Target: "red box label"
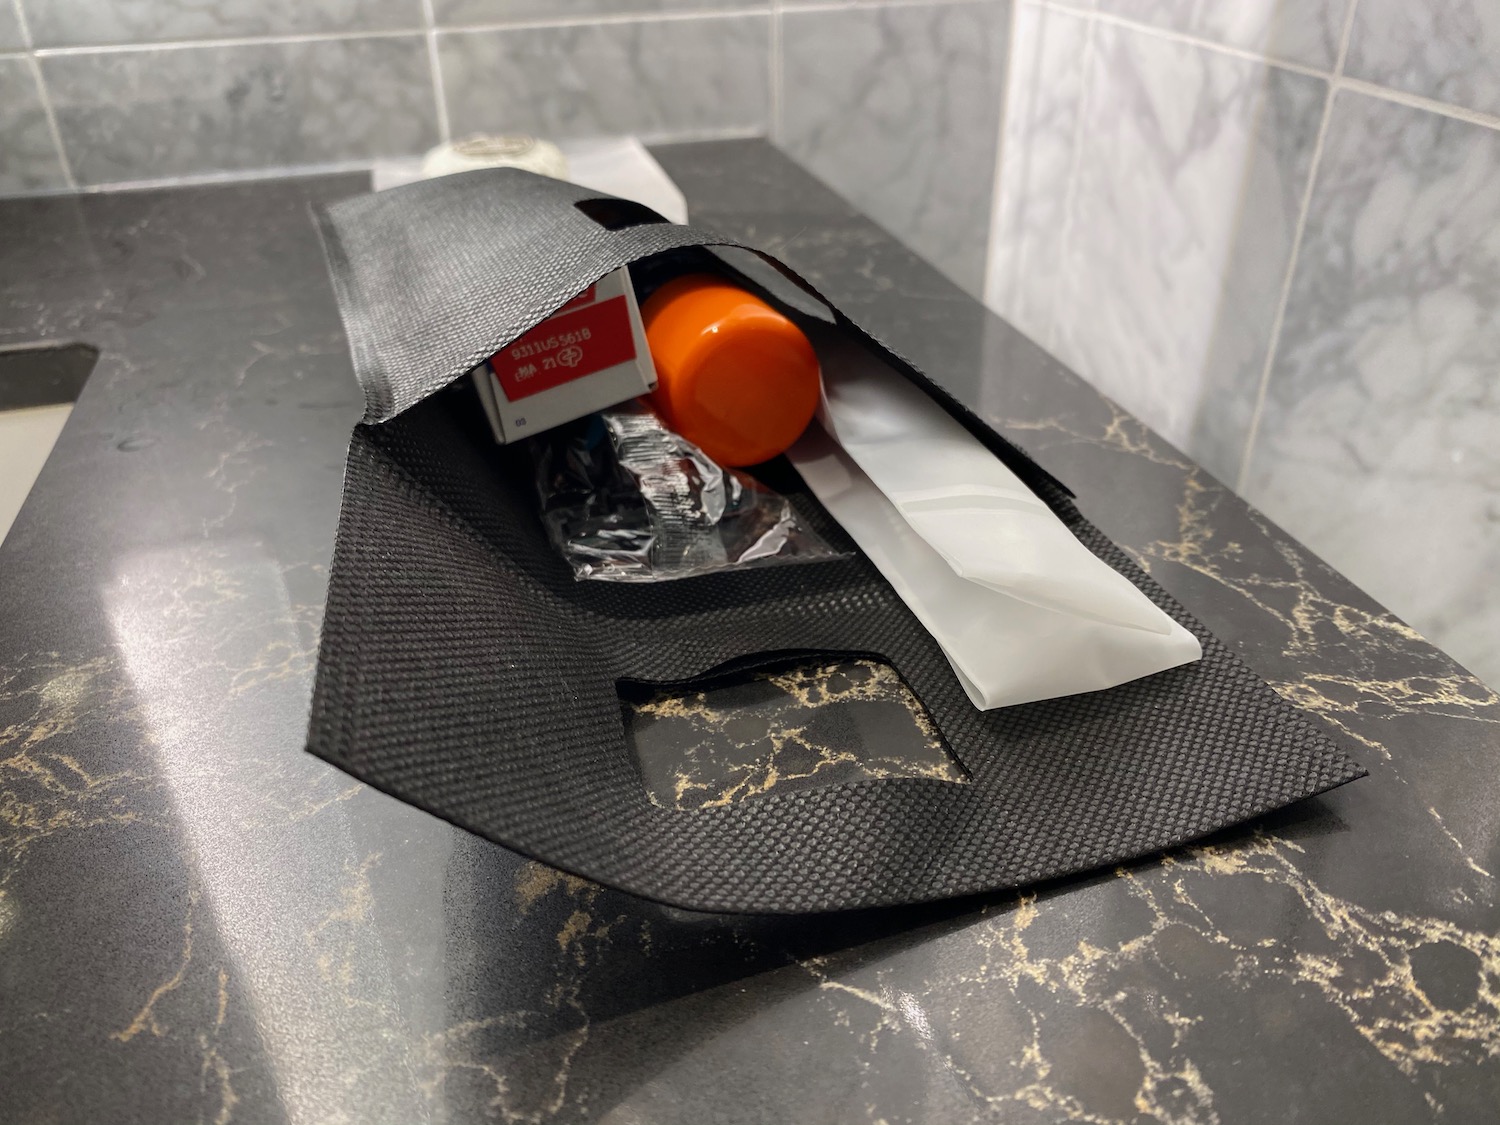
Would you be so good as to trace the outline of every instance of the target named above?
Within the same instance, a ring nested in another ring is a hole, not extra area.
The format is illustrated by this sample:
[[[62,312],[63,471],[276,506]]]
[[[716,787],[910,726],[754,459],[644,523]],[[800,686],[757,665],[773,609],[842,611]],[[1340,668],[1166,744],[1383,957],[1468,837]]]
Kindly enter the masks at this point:
[[[508,402],[512,402],[635,359],[636,354],[626,296],[618,296],[576,311],[554,315],[492,357],[489,364]]]

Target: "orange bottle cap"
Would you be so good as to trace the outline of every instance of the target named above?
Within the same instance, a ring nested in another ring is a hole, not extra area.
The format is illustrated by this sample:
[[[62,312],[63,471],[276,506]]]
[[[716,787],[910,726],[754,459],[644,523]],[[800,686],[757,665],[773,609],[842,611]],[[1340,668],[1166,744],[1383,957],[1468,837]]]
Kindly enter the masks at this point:
[[[816,353],[805,335],[793,322],[755,295],[712,275],[689,275],[669,281],[642,305],[642,317],[649,348],[657,370],[659,388],[647,398],[665,423],[721,465],[734,467],[758,464],[785,451],[801,434],[815,414],[820,398],[820,374]]]

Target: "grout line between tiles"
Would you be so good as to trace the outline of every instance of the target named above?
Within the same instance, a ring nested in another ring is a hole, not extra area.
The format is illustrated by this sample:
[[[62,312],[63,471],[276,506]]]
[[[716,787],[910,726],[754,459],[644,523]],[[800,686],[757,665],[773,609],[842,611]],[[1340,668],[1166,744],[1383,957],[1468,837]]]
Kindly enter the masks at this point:
[[[421,0],[425,27],[425,37],[434,96],[440,140],[445,144],[451,141],[450,121],[446,100],[446,91],[437,44],[435,17],[431,0]]]
[[[34,48],[34,42],[30,33],[29,24],[20,0],[11,0],[11,5],[16,18],[18,29],[21,35],[23,45],[19,53],[30,53]]]
[[[992,4],[996,0],[780,0],[781,8],[789,14],[809,12],[852,11],[894,7],[913,7],[961,4]]]
[[[747,125],[688,131],[679,133],[655,133],[645,132],[633,134],[643,145],[706,142],[749,139],[764,139],[765,133],[763,126]]]
[[[1059,242],[1058,258],[1061,271],[1049,312],[1045,349],[1057,357],[1058,302],[1059,294],[1067,279],[1066,273],[1073,226],[1073,214],[1076,201],[1078,172],[1081,164],[1084,124],[1092,89],[1092,73],[1095,51],[1096,25],[1092,20],[1085,25],[1085,37],[1081,52],[1078,106],[1070,152]]]
[[[40,57],[59,57],[185,50],[197,48],[215,48],[371,39],[406,38],[423,36],[426,32],[422,27],[389,30],[349,31],[279,35],[229,37],[195,40],[172,40],[168,41],[43,48],[35,49],[34,54]]]
[[[1021,0],[1036,6],[1072,16],[1118,27],[1163,40],[1196,47],[1220,54],[1313,77],[1329,79],[1331,71],[1278,58],[1249,49],[1237,47],[1175,30],[1164,28],[1089,8],[1082,8],[1056,0]]]
[[[62,140],[51,96],[37,59],[32,55],[28,61],[43,109],[44,115],[66,184],[73,189],[78,189],[78,182],[71,167],[71,163]]]
[[[1000,100],[996,140],[996,153],[992,171],[992,185],[986,246],[984,278],[981,293],[982,303],[991,308],[997,286],[992,275],[992,267],[1000,234],[999,221],[1001,213],[1002,171],[1005,158],[1005,135],[1011,103],[1011,94],[1019,71],[1015,65],[1020,4],[1012,1],[1008,13],[1005,61],[1005,80]],[[1018,272],[1024,272],[1024,241],[1017,251]]]
[[[34,82],[67,189],[77,191],[78,183],[62,140],[50,91],[33,48],[33,41],[28,22],[20,0],[12,0],[13,8],[23,43],[30,53],[25,56]]]
[[[782,47],[783,26],[780,0],[772,0],[771,11],[769,74],[769,134],[773,143],[779,142],[783,131],[783,80]]]
[[[1500,116],[1473,110],[1402,91],[1396,90],[1363,80],[1344,77],[1340,75],[1336,81],[1337,88],[1427,112],[1495,130],[1500,130]]]
[[[358,172],[370,172],[377,161],[373,159],[360,160],[188,174],[172,177],[107,182],[82,186],[78,190],[85,194],[104,194],[135,190],[234,184],[269,179],[300,178]]]
[[[1249,476],[1252,457],[1263,415],[1270,380],[1279,349],[1289,302],[1333,110],[1350,42],[1359,0],[1351,0],[1346,15],[1334,68],[1326,93],[1324,106],[1293,233],[1292,244],[1267,344],[1266,355],[1235,482],[1235,491],[1242,495]]]
[[[642,24],[771,15],[771,9],[763,4],[754,6],[628,13],[439,26],[392,29],[345,31],[144,42],[44,48],[38,48],[33,53],[41,57],[57,57],[249,46],[387,38],[425,37],[434,42],[441,35],[623,24]],[[424,0],[424,13],[430,9],[428,1]]]
[[[372,171],[375,165],[386,159],[416,159],[409,155],[325,163],[275,166],[189,174],[169,177],[116,181],[18,193],[3,198],[28,198],[75,194],[107,194],[126,191],[235,184],[271,179],[298,178]],[[765,131],[755,125],[701,130],[677,134],[660,134],[642,133],[637,135],[643,144],[664,144],[725,141],[763,138]]]
[[[769,16],[770,8],[764,3],[758,5],[723,8],[617,13],[598,13],[586,16],[499,21],[457,25],[443,25],[435,29],[438,35],[450,35],[505,31],[532,30],[575,27],[591,27],[604,25],[657,23],[712,19],[729,19],[750,16]]]

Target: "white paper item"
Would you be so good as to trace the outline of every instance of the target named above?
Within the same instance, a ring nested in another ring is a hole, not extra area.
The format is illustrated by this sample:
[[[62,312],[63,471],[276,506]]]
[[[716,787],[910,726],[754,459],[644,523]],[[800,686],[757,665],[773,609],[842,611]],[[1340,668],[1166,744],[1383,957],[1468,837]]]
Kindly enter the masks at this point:
[[[940,644],[974,704],[982,710],[1106,688],[1201,658],[1199,642],[1146,598],[1138,588],[1088,550],[1026,485],[934,401],[858,343],[832,331],[807,325],[818,349],[824,377],[824,401],[819,417],[826,435],[811,430],[789,454],[813,492],[850,534]]]
[[[601,192],[645,204],[673,223],[687,223],[687,207],[684,195],[637,138],[627,136],[589,140],[561,141],[556,144],[568,161],[570,181]],[[426,178],[422,169],[423,157],[377,160],[372,171],[372,190],[380,191]]]
[[[564,141],[557,142],[569,162],[569,179],[574,183],[648,206],[673,223],[687,224],[688,214],[685,197],[675,183],[639,140],[630,136],[592,140]]]

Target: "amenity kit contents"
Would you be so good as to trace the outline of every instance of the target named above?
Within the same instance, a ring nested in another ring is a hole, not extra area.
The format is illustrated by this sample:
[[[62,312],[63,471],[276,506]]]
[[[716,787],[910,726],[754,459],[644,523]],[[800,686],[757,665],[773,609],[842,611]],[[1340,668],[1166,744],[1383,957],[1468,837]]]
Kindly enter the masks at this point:
[[[480,169],[347,199],[320,214],[332,278],[367,410],[351,436],[309,724],[308,749],[375,786],[520,852],[599,882],[694,910],[801,912],[915,902],[1051,879],[1167,848],[1356,778],[1363,772],[1089,521],[1065,486],[927,375],[769,256],[590,189],[513,169]],[[655,805],[642,784],[621,709],[626,685],[686,689],[759,670],[832,658],[879,660],[908,687],[964,779],[896,777],[850,781],[688,810]],[[596,336],[561,319],[627,296],[627,278],[639,298],[626,349],[590,355]],[[624,364],[627,384],[584,404],[549,404]],[[765,337],[771,376],[756,377],[757,350],[725,344]],[[474,401],[478,365],[495,412]]]
[[[656,582],[754,566],[823,560],[840,556],[799,515],[789,500],[747,473],[723,467],[683,437],[669,429],[647,404],[628,402],[531,440],[542,518],[552,544],[572,568],[576,578],[634,582]]]
[[[659,285],[640,309],[628,269],[617,269],[475,369],[473,382],[497,440],[504,444],[530,436],[543,515],[550,538],[579,578],[638,582],[684,578],[727,568],[818,560],[839,554],[804,524],[786,498],[736,468],[762,463],[784,452],[804,431],[820,400],[818,361],[803,331],[759,297],[716,276],[678,276]]]
[[[1080,542],[1044,502],[936,403],[836,327],[778,308],[724,276],[694,271],[665,279],[650,268],[641,271],[654,288],[639,307],[629,269],[617,269],[475,370],[474,379],[498,441],[507,442],[568,421],[578,423],[531,439],[542,518],[551,540],[579,578],[642,582],[690,577],[733,567],[816,561],[837,555],[784,497],[742,470],[786,453],[814,496],[868,556],[942,648],[974,706],[987,709],[1109,687],[1201,658],[1200,642]]]

